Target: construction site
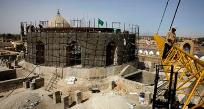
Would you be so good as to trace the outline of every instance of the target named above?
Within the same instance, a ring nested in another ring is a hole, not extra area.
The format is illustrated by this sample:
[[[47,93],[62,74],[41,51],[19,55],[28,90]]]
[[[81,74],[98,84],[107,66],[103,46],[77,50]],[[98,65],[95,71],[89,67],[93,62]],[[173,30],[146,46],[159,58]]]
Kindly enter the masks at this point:
[[[136,24],[127,24],[115,21],[111,22],[111,26],[100,19],[88,20],[86,26],[81,19],[73,19],[68,21],[63,16],[58,9],[56,15],[49,20],[41,21],[37,22],[25,21],[20,22],[20,38],[18,35],[15,42],[2,36],[0,50],[0,109],[204,109],[204,88],[203,84],[204,78],[204,57],[200,54],[204,54],[204,48],[198,42],[199,39],[187,38],[178,40],[176,44],[172,44],[169,50],[165,53],[166,46],[169,40],[164,36],[159,35],[159,30],[165,15],[169,0],[167,0],[165,8],[157,32],[151,36],[141,36],[140,31],[140,26]],[[172,30],[172,26],[178,10],[181,0],[179,0],[169,30]]]

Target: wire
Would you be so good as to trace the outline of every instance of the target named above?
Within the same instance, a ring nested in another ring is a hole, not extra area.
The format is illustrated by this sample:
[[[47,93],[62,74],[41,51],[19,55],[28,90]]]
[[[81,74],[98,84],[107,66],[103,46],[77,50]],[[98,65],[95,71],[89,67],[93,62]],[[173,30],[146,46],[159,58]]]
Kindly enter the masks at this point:
[[[157,35],[159,31],[162,23],[163,21],[164,16],[169,2],[169,0],[167,0],[166,4],[162,17],[158,28],[157,33]]]
[[[181,0],[179,0],[176,10],[174,14],[174,16],[171,23],[169,30],[170,30],[173,24],[178,10]]]

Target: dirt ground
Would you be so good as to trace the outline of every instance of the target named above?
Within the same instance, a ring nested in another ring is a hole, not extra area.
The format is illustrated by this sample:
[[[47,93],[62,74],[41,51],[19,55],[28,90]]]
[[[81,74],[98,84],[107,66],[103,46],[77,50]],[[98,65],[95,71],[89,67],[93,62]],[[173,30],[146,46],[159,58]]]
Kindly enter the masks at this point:
[[[140,105],[138,101],[138,96],[137,94],[142,90],[150,93],[153,88],[154,87],[149,87],[145,86],[140,83],[138,83],[124,79],[118,76],[112,76],[114,77],[109,77],[102,80],[97,80],[91,81],[78,78],[75,84],[70,85],[66,84],[66,80],[61,80],[57,83],[58,88],[54,90],[60,90],[63,94],[68,95],[69,95],[75,92],[73,91],[79,90],[83,93],[82,95],[82,99],[85,100],[83,103],[72,105],[71,109],[149,109],[152,107],[148,103],[144,105]],[[33,90],[21,88],[14,91],[10,96],[6,97],[10,92],[2,93],[0,93],[0,94],[4,97],[0,98],[0,109],[62,109],[63,107],[63,103],[59,103],[55,104],[52,98],[47,95],[52,95],[52,92],[45,91],[44,87],[39,89]],[[91,93],[90,88],[96,85],[97,87],[100,91],[99,93]],[[115,85],[116,85],[112,90],[110,85],[112,81],[115,81]],[[129,93],[138,93],[135,95],[133,95]]]

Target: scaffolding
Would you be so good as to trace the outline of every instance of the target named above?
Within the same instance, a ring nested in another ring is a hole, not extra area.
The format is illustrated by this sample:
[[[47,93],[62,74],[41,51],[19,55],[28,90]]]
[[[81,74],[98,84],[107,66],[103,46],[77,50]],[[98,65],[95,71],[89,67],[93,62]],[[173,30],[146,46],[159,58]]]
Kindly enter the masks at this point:
[[[132,25],[132,31],[126,31],[124,23],[124,30],[122,33],[120,28],[116,28],[121,31],[115,31],[114,32],[115,28],[99,28],[89,27],[90,23],[88,26],[84,27],[51,27],[42,27],[44,28],[37,27],[33,30],[26,31],[27,45],[26,60],[37,65],[40,64],[40,65],[60,67],[70,66],[73,67],[105,67],[111,65],[119,65],[127,62],[134,61],[137,54],[137,44],[139,36],[139,25]],[[39,25],[40,24],[44,26],[48,24],[47,21],[40,21]],[[107,45],[114,43],[110,49]],[[79,20],[72,20],[77,22],[81,20]],[[29,26],[31,29],[32,22]],[[107,62],[111,62],[108,65]],[[27,23],[26,24],[28,27]]]

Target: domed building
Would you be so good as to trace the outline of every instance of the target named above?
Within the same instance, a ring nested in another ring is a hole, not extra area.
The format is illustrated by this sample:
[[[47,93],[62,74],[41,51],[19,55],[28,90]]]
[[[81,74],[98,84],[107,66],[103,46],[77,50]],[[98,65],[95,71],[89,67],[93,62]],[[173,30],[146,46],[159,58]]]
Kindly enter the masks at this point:
[[[61,16],[59,11],[58,9],[57,15],[52,18],[48,21],[48,28],[62,28],[62,27],[66,28],[70,27],[70,25],[63,16]]]
[[[75,66],[88,67],[103,67],[115,65],[120,65],[131,61],[135,61],[135,40],[136,34],[131,34],[128,32],[121,32],[119,28],[115,33],[116,28],[106,28],[84,27],[71,27],[69,23],[63,17],[58,11],[56,16],[55,16],[49,20],[46,27],[37,28],[36,30],[27,32],[27,46],[26,61],[33,64],[38,65],[44,66],[65,67]]]

